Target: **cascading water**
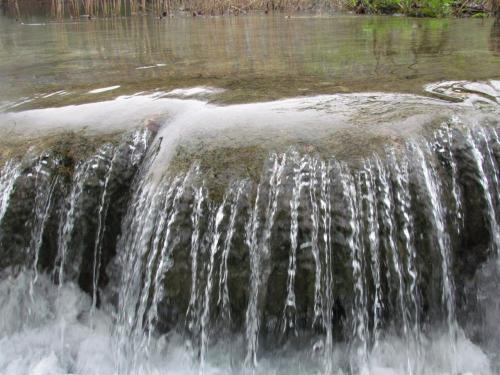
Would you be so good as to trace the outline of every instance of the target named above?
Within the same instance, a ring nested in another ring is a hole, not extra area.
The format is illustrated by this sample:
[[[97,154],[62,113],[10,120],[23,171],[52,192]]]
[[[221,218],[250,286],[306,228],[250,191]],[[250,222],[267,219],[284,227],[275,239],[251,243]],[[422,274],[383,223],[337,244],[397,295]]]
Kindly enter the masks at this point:
[[[20,165],[14,161],[9,161],[3,168],[0,175],[0,188],[2,195],[0,202],[0,224],[7,209],[14,184],[17,179],[20,173]]]
[[[151,173],[161,142],[149,130],[138,130],[115,144],[105,144],[83,160],[72,160],[61,154],[46,152],[4,162],[0,176],[0,317],[0,373],[67,374],[251,373],[396,374],[492,374],[500,370],[491,342],[499,338],[474,337],[465,321],[490,318],[486,310],[471,309],[472,295],[482,290],[480,281],[488,264],[497,262],[500,249],[499,148],[497,130],[489,127],[468,128],[454,120],[438,129],[432,137],[412,140],[365,159],[350,162],[294,150],[269,155],[260,177],[241,176],[211,187],[198,163],[180,172]]]

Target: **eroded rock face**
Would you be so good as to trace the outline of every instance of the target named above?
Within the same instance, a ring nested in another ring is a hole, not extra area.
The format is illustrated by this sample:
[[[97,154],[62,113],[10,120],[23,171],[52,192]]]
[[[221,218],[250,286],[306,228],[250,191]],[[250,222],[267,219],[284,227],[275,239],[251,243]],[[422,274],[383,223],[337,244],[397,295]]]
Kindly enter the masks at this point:
[[[116,143],[103,143],[91,146],[93,140],[88,139],[90,151],[88,155],[78,154],[71,150],[55,147],[37,155],[34,150],[21,159],[13,159],[3,167],[3,171],[16,170],[10,177],[2,181],[3,214],[0,220],[0,244],[3,254],[1,264],[2,269],[9,267],[19,270],[26,267],[36,269],[42,272],[53,272],[56,283],[60,277],[77,282],[83,290],[92,293],[93,282],[104,285],[108,282],[104,273],[102,281],[95,278],[115,254],[116,240],[121,232],[121,219],[126,211],[132,182],[152,135],[147,129],[115,139]],[[100,264],[94,263],[97,255]]]

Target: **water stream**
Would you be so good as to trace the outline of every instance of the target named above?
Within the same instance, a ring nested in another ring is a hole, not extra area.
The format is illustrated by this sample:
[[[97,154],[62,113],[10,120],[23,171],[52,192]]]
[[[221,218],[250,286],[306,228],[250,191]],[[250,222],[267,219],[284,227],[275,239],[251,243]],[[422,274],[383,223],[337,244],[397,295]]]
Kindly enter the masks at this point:
[[[465,283],[473,281],[490,262],[498,262],[498,128],[445,124],[427,138],[416,138],[354,164],[294,150],[269,156],[258,179],[236,179],[217,188],[208,185],[198,163],[178,174],[151,175],[149,171],[160,152],[148,129],[125,135],[119,145],[104,144],[95,154],[78,163],[69,177],[60,171],[61,158],[47,153],[7,162],[1,170],[2,198],[1,245],[11,250],[3,257],[1,289],[3,324],[0,363],[3,374],[49,368],[52,373],[130,373],[191,372],[208,373],[253,371],[259,373],[293,371],[297,373],[406,373],[410,374],[464,373],[493,374],[498,368],[490,352],[460,324],[465,319],[484,319],[485,315],[468,315]],[[29,219],[29,230],[20,231],[16,219],[23,212]],[[104,361],[93,367],[85,363],[90,357]],[[479,193],[473,201],[464,200],[471,191]],[[95,340],[107,345],[93,348]],[[477,235],[478,225],[486,235]],[[471,252],[464,260],[462,251]]]

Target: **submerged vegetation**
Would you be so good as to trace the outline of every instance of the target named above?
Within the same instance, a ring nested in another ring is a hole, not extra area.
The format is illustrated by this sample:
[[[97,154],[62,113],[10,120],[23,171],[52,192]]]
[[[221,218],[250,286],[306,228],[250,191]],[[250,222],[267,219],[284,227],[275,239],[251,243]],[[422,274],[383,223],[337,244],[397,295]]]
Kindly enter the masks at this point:
[[[304,11],[333,11],[351,11],[361,14],[397,14],[421,17],[465,16],[482,17],[492,14],[498,18],[500,0],[42,0],[35,3],[31,0],[0,0],[2,8],[20,17],[34,7],[43,8],[57,18],[72,17],[82,17],[91,18],[97,16],[117,16],[147,14],[153,14],[160,18],[170,17],[176,14],[186,14],[190,16],[240,15],[249,12],[268,12],[279,11],[286,12],[289,17],[293,12]]]

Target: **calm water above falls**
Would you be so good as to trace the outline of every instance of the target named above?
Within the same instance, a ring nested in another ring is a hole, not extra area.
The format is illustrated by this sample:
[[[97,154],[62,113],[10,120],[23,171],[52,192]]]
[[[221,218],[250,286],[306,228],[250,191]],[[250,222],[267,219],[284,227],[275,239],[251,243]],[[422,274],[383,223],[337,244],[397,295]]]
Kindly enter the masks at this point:
[[[43,19],[24,19],[22,23],[0,16],[0,374],[69,374],[346,374],[492,375],[500,373],[500,168],[500,96],[498,31],[489,20],[437,20],[351,16],[286,18],[277,15],[224,18],[175,18],[166,21],[143,17],[56,24]]]
[[[166,20],[143,17],[81,22],[52,23],[46,19],[24,19],[22,23],[0,16],[0,77],[2,81],[0,101],[17,103],[38,98],[35,107],[96,100],[101,98],[158,89],[166,92],[176,88],[206,85],[229,89],[214,99],[226,102],[243,102],[322,93],[374,91],[421,93],[423,84],[444,80],[479,80],[499,78],[500,31],[491,20],[455,19],[418,19],[394,17],[314,16],[298,16],[287,20],[283,15],[218,18],[177,18]],[[107,93],[87,94],[92,89],[121,86]]]

